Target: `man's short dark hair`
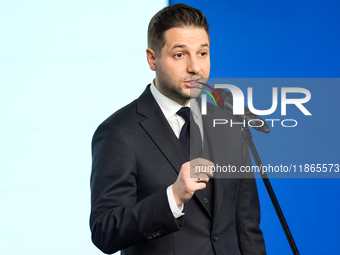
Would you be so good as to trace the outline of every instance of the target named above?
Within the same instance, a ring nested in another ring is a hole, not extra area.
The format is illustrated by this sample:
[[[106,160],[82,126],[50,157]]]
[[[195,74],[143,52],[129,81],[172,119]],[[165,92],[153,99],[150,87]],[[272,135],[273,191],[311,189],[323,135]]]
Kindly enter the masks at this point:
[[[175,4],[164,8],[154,15],[149,24],[148,29],[148,47],[152,48],[155,52],[160,54],[162,48],[164,47],[165,43],[164,35],[166,31],[172,28],[179,27],[183,27],[192,26],[200,28],[204,28],[210,40],[209,30],[209,26],[206,18],[204,14],[199,10],[190,6],[183,4]]]

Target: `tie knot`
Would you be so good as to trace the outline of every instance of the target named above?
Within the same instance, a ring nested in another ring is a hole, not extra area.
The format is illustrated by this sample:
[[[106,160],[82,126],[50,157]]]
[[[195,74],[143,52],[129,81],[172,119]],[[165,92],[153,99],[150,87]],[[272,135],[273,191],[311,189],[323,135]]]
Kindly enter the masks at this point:
[[[190,120],[190,108],[188,107],[183,107],[176,113],[180,116],[187,122]]]

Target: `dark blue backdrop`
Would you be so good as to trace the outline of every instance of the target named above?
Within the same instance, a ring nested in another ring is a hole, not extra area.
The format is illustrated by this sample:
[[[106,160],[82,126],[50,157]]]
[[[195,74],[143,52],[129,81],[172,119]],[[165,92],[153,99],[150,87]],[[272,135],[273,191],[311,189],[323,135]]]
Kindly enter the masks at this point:
[[[322,78],[339,77],[340,41],[340,1],[313,1],[309,0],[291,1],[255,1],[251,0],[237,1],[213,1],[192,0],[181,2],[203,10],[211,26],[211,60],[212,64],[211,77],[258,78],[270,77],[275,78]],[[254,140],[264,164],[269,162],[275,164],[319,164],[339,163],[339,136],[337,132],[340,123],[338,119],[339,114],[338,97],[340,90],[337,81],[328,83],[320,80],[313,82],[302,81],[301,86],[309,90],[313,96],[305,107],[313,114],[309,117],[303,116],[301,112],[288,109],[291,118],[299,119],[299,126],[289,129],[275,128],[267,135],[253,131]],[[288,178],[271,180],[274,189],[301,254],[339,254],[340,249],[339,232],[340,227],[339,212],[340,179],[327,179]],[[262,212],[262,226],[269,255],[283,255],[292,254],[272,205],[262,182],[259,178],[258,183]],[[265,95],[268,99],[268,89],[254,85],[254,94]],[[180,1],[170,1],[171,5]]]

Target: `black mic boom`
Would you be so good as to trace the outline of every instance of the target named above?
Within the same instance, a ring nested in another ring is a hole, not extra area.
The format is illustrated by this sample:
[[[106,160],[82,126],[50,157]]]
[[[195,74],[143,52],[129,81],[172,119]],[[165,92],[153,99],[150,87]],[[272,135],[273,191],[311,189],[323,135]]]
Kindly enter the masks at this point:
[[[263,119],[256,115],[251,112],[248,107],[244,107],[244,115],[233,115],[237,120],[242,122],[245,120],[247,121],[248,125],[252,127],[258,131],[261,131],[267,134],[271,131],[269,127]],[[220,103],[216,95],[214,93],[213,95],[219,106],[232,114],[233,114],[233,98],[232,93],[229,92],[223,89],[216,89],[216,91],[220,97],[223,105],[220,105]]]

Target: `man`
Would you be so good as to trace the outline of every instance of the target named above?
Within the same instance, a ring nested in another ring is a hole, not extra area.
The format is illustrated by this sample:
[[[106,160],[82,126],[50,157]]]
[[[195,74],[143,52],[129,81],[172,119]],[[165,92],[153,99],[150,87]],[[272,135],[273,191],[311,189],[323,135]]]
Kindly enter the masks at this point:
[[[156,14],[149,23],[147,58],[150,68],[156,72],[156,77],[139,98],[112,115],[99,126],[94,135],[92,145],[93,162],[91,180],[92,203],[90,225],[94,244],[105,253],[113,253],[121,249],[123,255],[130,254],[157,255],[212,254],[227,255],[252,254],[261,255],[266,254],[262,234],[259,225],[260,216],[256,185],[253,178],[228,178],[208,179],[214,175],[203,170],[217,163],[226,165],[231,164],[239,167],[250,164],[249,152],[239,129],[222,127],[212,128],[212,118],[233,118],[219,108],[209,105],[207,115],[202,117],[198,104],[194,98],[199,95],[202,87],[201,82],[209,78],[210,66],[210,45],[209,28],[205,17],[202,12],[187,5],[177,4],[165,8]],[[188,153],[188,135],[195,141],[199,141],[197,158],[190,159],[194,152]],[[223,153],[215,153],[223,148]],[[194,128],[197,132],[193,139]]]

